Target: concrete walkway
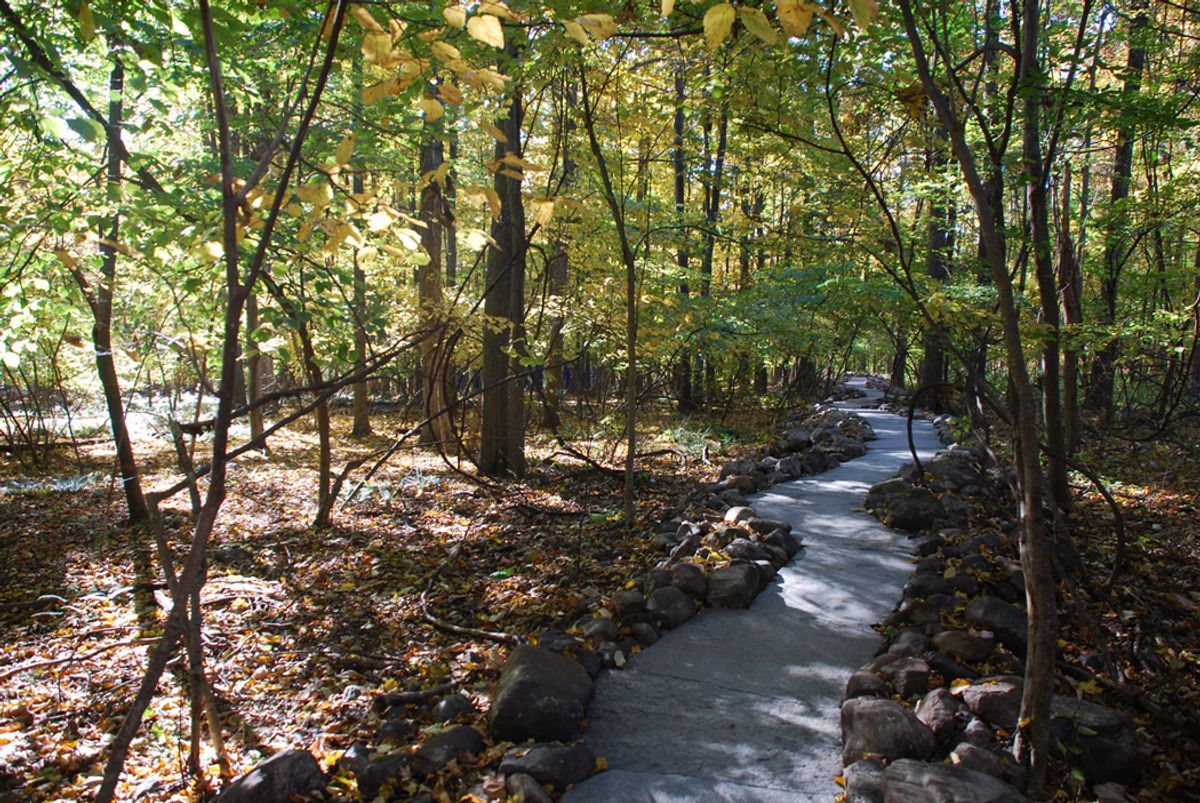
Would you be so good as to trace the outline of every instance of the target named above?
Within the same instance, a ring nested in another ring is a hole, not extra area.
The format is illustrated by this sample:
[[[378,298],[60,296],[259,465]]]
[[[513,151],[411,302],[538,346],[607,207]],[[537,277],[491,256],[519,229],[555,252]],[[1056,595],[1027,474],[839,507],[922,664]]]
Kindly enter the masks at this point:
[[[868,443],[869,453],[828,472],[779,485],[750,499],[760,516],[789,522],[807,545],[745,611],[708,609],[631,660],[624,670],[604,673],[597,683],[586,740],[608,763],[610,769],[582,783],[563,798],[566,803],[674,803],[831,801],[839,790],[832,780],[841,771],[840,707],[844,685],[850,674],[874,655],[880,637],[869,627],[892,610],[912,569],[906,539],[859,509],[870,486],[891,476],[909,456],[902,417],[873,410],[862,411],[880,437]],[[914,434],[922,460],[941,447],[927,421],[915,421]],[[869,390],[869,398],[840,402],[840,408],[853,408],[881,394]],[[860,377],[850,384],[865,390]]]

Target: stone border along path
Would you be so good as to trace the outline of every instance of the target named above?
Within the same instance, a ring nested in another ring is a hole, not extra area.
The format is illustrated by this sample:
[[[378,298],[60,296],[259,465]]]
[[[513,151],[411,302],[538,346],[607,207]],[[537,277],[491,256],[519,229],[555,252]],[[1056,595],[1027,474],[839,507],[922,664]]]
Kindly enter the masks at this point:
[[[622,672],[604,672],[596,684],[585,742],[608,761],[609,769],[579,784],[561,799],[566,803],[686,803],[719,801],[764,803],[832,800],[839,791],[833,780],[842,770],[839,717],[846,679],[878,651],[879,637],[870,627],[893,609],[912,570],[908,539],[860,510],[868,487],[892,476],[903,463],[911,460],[902,416],[858,407],[878,401],[883,394],[865,387],[865,378],[855,377],[848,384],[867,393],[866,397],[837,402],[835,407],[856,412],[870,423],[879,437],[867,443],[867,454],[822,474],[780,484],[749,499],[759,516],[790,523],[806,546],[755,599],[749,611],[710,608],[630,660]],[[914,420],[914,441],[922,461],[942,447],[928,421]]]

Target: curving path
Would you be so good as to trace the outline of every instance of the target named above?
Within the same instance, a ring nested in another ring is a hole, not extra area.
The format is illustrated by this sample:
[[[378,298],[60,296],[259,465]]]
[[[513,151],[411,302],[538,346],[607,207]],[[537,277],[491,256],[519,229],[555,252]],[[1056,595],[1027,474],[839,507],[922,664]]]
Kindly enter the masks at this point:
[[[632,659],[623,671],[603,673],[597,684],[586,740],[611,768],[579,785],[563,798],[564,803],[686,803],[722,801],[764,803],[832,800],[839,790],[832,780],[841,770],[840,706],[845,682],[877,649],[878,637],[870,626],[892,610],[912,569],[907,539],[860,510],[867,488],[893,474],[910,457],[902,417],[875,410],[861,410],[880,438],[868,443],[868,454],[822,474],[778,485],[750,499],[760,516],[789,522],[807,545],[755,600],[749,611],[709,609]],[[914,421],[914,438],[923,460],[941,448],[928,421]],[[867,389],[868,397],[837,403],[845,410],[881,396]],[[865,390],[864,379],[855,377],[849,384]]]

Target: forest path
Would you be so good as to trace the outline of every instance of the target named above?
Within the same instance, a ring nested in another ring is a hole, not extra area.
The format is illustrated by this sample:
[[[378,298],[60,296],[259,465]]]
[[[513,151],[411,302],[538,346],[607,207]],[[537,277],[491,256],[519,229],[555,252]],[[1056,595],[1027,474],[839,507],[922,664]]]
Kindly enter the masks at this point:
[[[759,516],[789,522],[806,546],[755,600],[749,611],[709,609],[632,659],[623,671],[604,673],[597,683],[586,740],[611,768],[577,786],[562,799],[567,803],[674,803],[831,801],[839,790],[832,779],[841,772],[840,706],[847,677],[876,653],[879,638],[870,626],[892,610],[912,569],[907,539],[860,510],[868,487],[892,475],[910,457],[903,417],[876,410],[855,410],[871,423],[880,438],[868,442],[869,453],[825,473],[781,484],[750,499]],[[914,442],[923,460],[941,448],[929,422],[914,420]],[[881,397],[857,377],[849,382],[869,395],[837,403],[841,409],[854,409]]]

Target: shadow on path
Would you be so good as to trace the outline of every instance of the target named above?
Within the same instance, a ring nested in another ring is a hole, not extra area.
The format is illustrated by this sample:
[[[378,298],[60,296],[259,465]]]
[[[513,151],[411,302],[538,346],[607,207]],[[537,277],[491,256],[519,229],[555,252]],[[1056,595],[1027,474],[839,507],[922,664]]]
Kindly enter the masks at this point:
[[[908,540],[859,510],[868,487],[892,475],[910,457],[902,419],[889,413],[862,410],[879,436],[866,455],[820,475],[782,484],[750,499],[760,516],[789,522],[807,545],[745,611],[709,609],[632,659],[624,671],[606,673],[598,680],[586,741],[608,761],[610,770],[585,781],[564,797],[565,803],[682,803],[701,800],[767,803],[810,800],[831,801],[839,790],[832,780],[841,771],[839,714],[845,679],[874,654],[879,639],[870,626],[892,609],[910,572]],[[915,442],[923,460],[940,448],[928,422],[914,422]],[[849,409],[880,396],[870,390],[867,399],[838,403]],[[863,378],[850,381],[862,389]]]

